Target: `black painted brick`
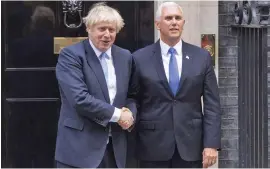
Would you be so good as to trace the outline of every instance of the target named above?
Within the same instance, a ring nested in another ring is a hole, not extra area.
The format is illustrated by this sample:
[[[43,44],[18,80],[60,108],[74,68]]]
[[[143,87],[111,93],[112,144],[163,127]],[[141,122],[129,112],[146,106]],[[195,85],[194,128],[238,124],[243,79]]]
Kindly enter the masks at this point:
[[[231,106],[230,106],[226,107],[227,108],[223,107],[221,108],[222,116],[223,119],[237,119],[238,117],[238,106],[233,106],[235,107]]]
[[[223,150],[219,152],[219,159],[222,160],[237,160],[239,159],[238,155],[238,153],[239,155],[238,150]]]
[[[219,15],[219,47],[218,52],[219,82],[219,86],[220,98],[222,110],[222,123],[221,125],[222,129],[221,133],[222,143],[222,150],[219,154],[219,168],[237,168],[239,163],[238,159],[239,155],[238,156],[239,151],[238,149],[239,145],[238,140],[239,136],[238,117],[238,59],[237,33],[236,29],[231,29],[231,24],[234,23],[234,19],[232,7],[234,7],[235,2],[231,1],[218,1]]]
[[[228,13],[228,9],[227,4],[219,4],[218,6],[218,10],[219,14],[227,14]]]
[[[222,87],[237,87],[238,83],[238,79],[236,78],[219,78],[219,86]]]
[[[233,150],[238,149],[238,140],[239,142],[238,138],[234,138],[230,139],[222,139],[221,142],[222,148],[221,146],[222,150]]]
[[[238,96],[238,87],[219,87],[220,96]]]
[[[238,168],[239,164],[238,160],[219,160],[218,165],[219,163],[219,168]]]
[[[238,54],[238,47],[236,46],[230,46],[226,47],[219,47],[219,53],[221,57],[236,57]]]
[[[234,138],[238,138],[239,136],[239,134],[238,129],[222,129],[221,135],[222,139],[229,139],[227,140]]]
[[[233,36],[225,35],[220,35],[219,43],[219,47],[224,47],[233,46],[237,46],[237,38]]]
[[[237,68],[238,66],[238,62],[237,57],[219,57],[219,66],[220,70],[222,68]]]
[[[228,26],[219,26],[219,31],[218,29],[219,35],[227,35],[228,33]]]
[[[230,77],[231,78],[237,78],[238,76],[238,70],[235,68],[220,68],[219,71],[219,77],[222,78]]]
[[[238,129],[238,119],[222,119],[221,126],[222,129]]]

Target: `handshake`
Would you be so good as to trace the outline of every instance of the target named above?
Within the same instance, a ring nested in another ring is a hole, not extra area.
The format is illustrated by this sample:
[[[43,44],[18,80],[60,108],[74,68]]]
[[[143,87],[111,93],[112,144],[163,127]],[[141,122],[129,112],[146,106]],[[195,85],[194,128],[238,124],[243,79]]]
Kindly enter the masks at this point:
[[[130,128],[133,124],[134,123],[134,119],[131,111],[127,108],[123,107],[121,110],[121,113],[120,118],[117,123],[122,127],[122,129],[126,130]]]

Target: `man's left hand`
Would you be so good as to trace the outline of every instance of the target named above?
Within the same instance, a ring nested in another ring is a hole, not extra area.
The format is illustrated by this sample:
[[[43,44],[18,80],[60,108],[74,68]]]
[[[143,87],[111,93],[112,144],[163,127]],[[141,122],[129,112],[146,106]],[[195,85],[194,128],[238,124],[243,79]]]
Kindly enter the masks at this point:
[[[215,164],[217,159],[217,155],[218,155],[217,149],[213,148],[204,148],[203,153],[203,168],[207,168]]]

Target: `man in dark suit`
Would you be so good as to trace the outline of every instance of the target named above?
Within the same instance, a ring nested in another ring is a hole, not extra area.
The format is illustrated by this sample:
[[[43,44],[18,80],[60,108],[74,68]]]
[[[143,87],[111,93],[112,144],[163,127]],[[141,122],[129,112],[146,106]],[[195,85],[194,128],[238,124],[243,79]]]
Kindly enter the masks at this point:
[[[135,69],[131,86],[132,92],[132,98],[138,103],[138,111],[136,125],[138,133],[137,148],[140,161],[140,167],[145,168],[175,168],[208,167],[214,164],[217,158],[217,151],[220,147],[221,138],[221,114],[218,89],[216,77],[211,62],[211,55],[205,50],[185,42],[181,39],[181,35],[185,21],[183,17],[183,12],[180,6],[173,2],[166,2],[161,4],[157,11],[155,24],[160,33],[160,40],[153,44],[144,48],[138,50],[133,55]],[[203,99],[203,110],[202,112],[201,96]]]
[[[92,8],[84,19],[89,37],[90,38],[83,41],[65,48],[61,51],[56,68],[56,74],[59,85],[62,103],[61,108],[58,129],[55,158],[57,167],[61,167],[106,168],[121,168],[125,167],[127,148],[126,131],[133,123],[136,112],[136,106],[129,104],[127,98],[128,86],[131,73],[132,63],[131,53],[127,50],[121,48],[113,44],[117,34],[124,25],[123,19],[116,10],[102,3],[98,3]]]

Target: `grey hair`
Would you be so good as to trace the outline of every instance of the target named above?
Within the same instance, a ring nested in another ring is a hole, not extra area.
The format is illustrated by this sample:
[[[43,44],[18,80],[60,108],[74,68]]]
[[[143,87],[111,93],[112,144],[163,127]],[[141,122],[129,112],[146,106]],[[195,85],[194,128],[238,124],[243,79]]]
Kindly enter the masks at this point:
[[[158,20],[160,19],[162,13],[162,9],[165,7],[171,6],[175,6],[179,8],[179,10],[182,12],[182,16],[184,14],[183,11],[182,7],[178,4],[174,2],[163,2],[158,8],[156,12],[156,16],[155,19]]]
[[[105,22],[116,23],[116,32],[118,33],[124,26],[124,21],[123,19],[117,10],[111,7],[107,6],[105,2],[101,2],[93,5],[89,12],[87,16],[83,18],[83,23],[84,21],[86,28],[91,27],[96,24],[100,22]]]

